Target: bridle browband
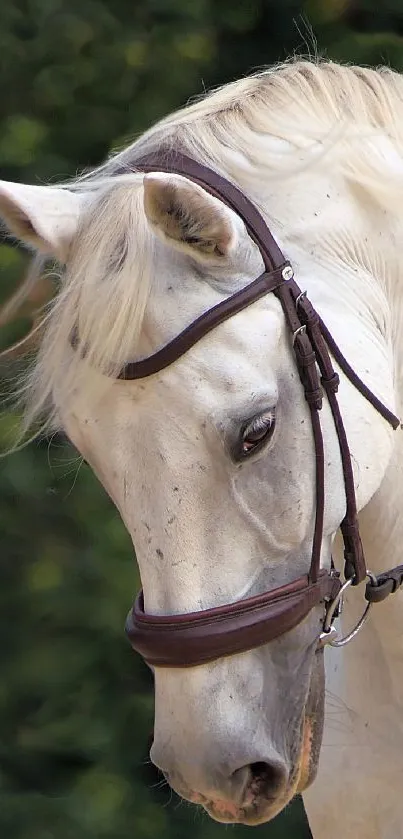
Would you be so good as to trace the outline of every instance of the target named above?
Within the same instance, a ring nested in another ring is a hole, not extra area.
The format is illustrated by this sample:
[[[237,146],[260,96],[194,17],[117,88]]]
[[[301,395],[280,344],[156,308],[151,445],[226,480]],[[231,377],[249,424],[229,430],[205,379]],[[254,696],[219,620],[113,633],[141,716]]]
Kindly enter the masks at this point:
[[[367,387],[350,366],[304,292],[297,286],[291,264],[284,256],[259,212],[239,189],[212,170],[181,153],[169,150],[153,153],[136,162],[135,169],[143,173],[160,172],[182,175],[199,185],[233,210],[244,222],[249,235],[259,248],[265,269],[259,277],[244,288],[205,312],[165,346],[147,358],[126,364],[118,377],[124,380],[140,379],[154,374],[171,365],[214,328],[224,321],[270,292],[276,296],[281,305],[290,335],[298,371],[310,412],[315,451],[316,477],[316,508],[311,561],[309,573],[279,588],[233,603],[197,612],[154,617],[145,613],[142,591],[138,596],[127,620],[126,631],[132,645],[152,666],[189,667],[259,647],[277,638],[297,626],[316,605],[323,604],[325,630],[321,640],[331,639],[332,621],[342,592],[348,584],[356,585],[368,578],[365,595],[368,603],[378,602],[403,585],[403,565],[377,576],[367,571],[359,530],[352,463],[337,396],[339,377],[333,366],[330,353],[348,379],[395,430],[401,422]],[[339,443],[346,498],[346,512],[340,527],[344,543],[345,584],[332,566],[328,571],[320,567],[325,494],[324,451],[320,415],[324,392],[328,399]]]

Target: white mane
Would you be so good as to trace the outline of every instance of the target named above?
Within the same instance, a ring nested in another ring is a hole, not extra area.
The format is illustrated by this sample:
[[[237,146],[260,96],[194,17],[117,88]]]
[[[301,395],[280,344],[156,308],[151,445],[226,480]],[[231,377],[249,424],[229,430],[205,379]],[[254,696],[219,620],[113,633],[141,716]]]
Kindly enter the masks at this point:
[[[312,63],[301,60],[287,63],[225,86],[162,120],[131,145],[96,170],[69,183],[69,189],[91,194],[58,294],[47,315],[47,328],[37,359],[22,386],[27,427],[37,418],[58,425],[52,409],[52,392],[62,376],[67,390],[76,386],[81,352],[69,352],[69,338],[75,326],[79,326],[80,343],[90,366],[102,373],[116,374],[123,363],[133,357],[149,292],[153,266],[152,236],[145,220],[142,197],[142,175],[134,173],[136,162],[144,153],[165,146],[179,148],[232,180],[259,205],[259,185],[263,179],[285,179],[302,168],[318,166],[325,155],[335,172],[341,171],[372,199],[391,210],[401,204],[403,173],[403,78],[388,69],[372,70],[329,63]],[[277,150],[267,137],[288,143],[289,153]]]

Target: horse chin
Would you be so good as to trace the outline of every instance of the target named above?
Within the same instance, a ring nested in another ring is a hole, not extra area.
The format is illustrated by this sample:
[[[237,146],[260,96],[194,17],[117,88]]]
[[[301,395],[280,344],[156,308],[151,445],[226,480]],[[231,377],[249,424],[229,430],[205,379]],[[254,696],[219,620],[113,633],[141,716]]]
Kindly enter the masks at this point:
[[[231,808],[230,812],[227,807],[221,807],[215,803],[209,802],[203,802],[203,807],[211,818],[220,823],[233,824],[241,824],[247,826],[258,826],[269,822],[284,810],[298,792],[301,775],[301,763],[293,770],[288,787],[277,797],[270,798],[260,797],[244,806],[237,808]]]
[[[237,809],[222,808],[210,802],[203,802],[203,807],[211,818],[220,823],[233,824],[242,824],[246,826],[256,826],[269,822],[283,810],[297,794],[301,794],[305,790],[314,782],[317,773],[323,730],[324,708],[324,679],[323,656],[320,652],[315,659],[310,688],[302,722],[301,737],[301,747],[298,761],[294,766],[288,787],[279,798],[267,800],[260,799],[248,806]]]
[[[289,802],[293,796],[280,805],[266,807],[259,807],[255,812],[251,813],[242,810],[235,816],[217,812],[212,806],[204,806],[206,813],[216,822],[224,824],[238,824],[252,827],[268,823],[280,813]]]
[[[269,800],[260,799],[255,803],[248,806],[230,810],[220,807],[210,802],[202,804],[208,815],[215,821],[226,824],[241,824],[247,826],[257,826],[269,822],[273,819],[287,806],[294,796],[296,792],[296,788],[290,788],[280,798]]]

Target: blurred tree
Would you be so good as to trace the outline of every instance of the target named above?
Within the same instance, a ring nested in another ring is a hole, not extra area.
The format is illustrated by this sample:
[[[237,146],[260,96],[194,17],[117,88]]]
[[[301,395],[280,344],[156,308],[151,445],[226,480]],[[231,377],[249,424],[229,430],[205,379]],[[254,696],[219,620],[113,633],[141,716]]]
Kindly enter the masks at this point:
[[[123,636],[123,620],[139,582],[128,537],[117,514],[88,469],[60,437],[33,445],[1,462],[0,483],[1,584],[0,593],[1,670],[0,699],[0,833],[14,839],[127,839],[134,831],[137,838],[202,836],[207,839],[224,835],[224,829],[172,796],[147,761],[147,742],[153,715],[152,681],[145,665],[132,653]],[[35,182],[65,179],[83,167],[92,166],[164,114],[184,103],[190,96],[296,52],[321,54],[339,60],[370,64],[388,63],[403,70],[403,18],[400,0],[325,0],[250,0],[246,3],[229,0],[143,0],[142,4],[119,0],[15,0],[0,7],[0,177]],[[276,839],[287,836],[303,839],[310,835],[300,806],[297,802],[272,824],[255,829],[253,835]],[[11,294],[26,269],[27,256],[8,243],[0,245],[1,303]],[[33,296],[17,320],[2,330],[2,347],[23,335],[40,300]],[[5,411],[0,419],[0,443],[8,446],[15,418]],[[236,827],[235,836],[250,833],[246,828]]]

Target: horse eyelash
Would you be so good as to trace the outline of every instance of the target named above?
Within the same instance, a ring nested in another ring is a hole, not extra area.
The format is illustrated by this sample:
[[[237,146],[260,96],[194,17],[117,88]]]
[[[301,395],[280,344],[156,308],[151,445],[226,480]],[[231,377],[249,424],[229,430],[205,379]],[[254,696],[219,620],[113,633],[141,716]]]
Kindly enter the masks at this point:
[[[270,409],[270,410],[256,416],[250,421],[246,424],[243,430],[243,436],[247,437],[248,434],[255,433],[266,430],[271,427],[274,423],[275,419],[275,409]]]

